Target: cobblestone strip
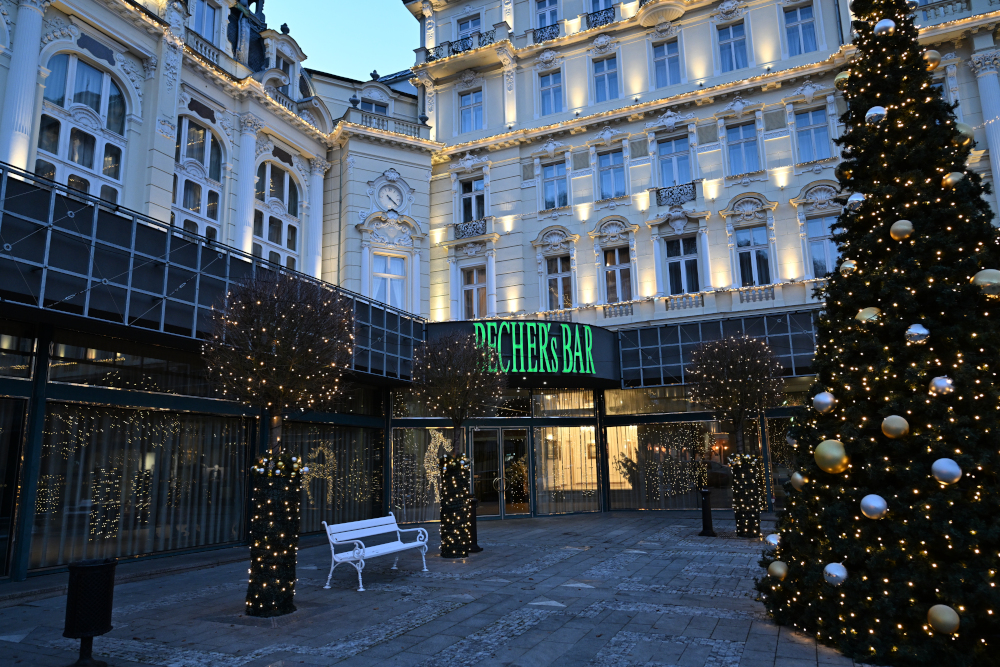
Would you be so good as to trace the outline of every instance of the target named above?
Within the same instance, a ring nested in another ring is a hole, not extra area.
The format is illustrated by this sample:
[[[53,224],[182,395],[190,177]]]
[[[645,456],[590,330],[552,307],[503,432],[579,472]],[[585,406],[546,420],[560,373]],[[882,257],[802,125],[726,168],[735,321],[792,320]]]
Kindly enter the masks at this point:
[[[241,667],[249,661],[247,656],[237,656],[223,653],[191,650],[178,648],[174,646],[129,640],[123,640],[104,636],[97,639],[94,646],[95,657],[107,657],[134,662],[169,667]],[[52,641],[42,642],[34,645],[65,651],[79,652],[79,640],[57,639]]]
[[[685,566],[682,571],[683,574],[689,574],[697,576],[704,576],[732,578],[748,578],[752,579],[761,576],[767,572],[758,565],[749,566],[710,562],[694,562]]]
[[[643,584],[631,581],[626,581],[617,585],[616,590],[628,592],[647,592],[668,595],[695,595],[715,597],[744,598],[755,599],[756,591],[750,588],[742,589],[728,589],[685,587],[671,587],[663,585],[657,585]]]
[[[595,618],[605,611],[619,611],[637,613],[663,613],[675,615],[705,616],[714,618],[734,620],[768,620],[767,615],[761,612],[720,609],[708,607],[697,607],[677,605],[611,600],[601,600],[593,603],[584,608],[577,616],[587,618]]]
[[[462,575],[462,579],[471,579],[478,578],[483,575],[494,574],[527,575],[534,574],[581,553],[581,549],[561,549],[519,567],[513,568],[489,568]]]
[[[129,616],[149,610],[168,606],[222,593],[244,589],[247,585],[246,581],[241,581],[200,588],[189,592],[173,594],[136,604],[113,607],[113,617],[115,621],[123,621]]]
[[[635,553],[623,552],[592,567],[577,577],[581,579],[596,578],[620,578],[626,576],[623,573],[624,568],[638,559],[643,554]]]
[[[654,636],[623,630],[617,633],[605,647],[601,649],[590,664],[602,667],[622,667],[640,664],[650,666],[675,667],[666,663],[649,662],[645,661],[640,662],[629,660],[629,656],[640,642],[655,642],[679,644],[687,646],[707,646],[712,649],[703,667],[738,667],[745,647],[745,642],[737,642],[685,636]]]
[[[475,667],[495,653],[511,640],[522,635],[550,615],[561,612],[531,608],[522,608],[502,617],[494,623],[445,649],[427,661],[420,663],[420,667]]]

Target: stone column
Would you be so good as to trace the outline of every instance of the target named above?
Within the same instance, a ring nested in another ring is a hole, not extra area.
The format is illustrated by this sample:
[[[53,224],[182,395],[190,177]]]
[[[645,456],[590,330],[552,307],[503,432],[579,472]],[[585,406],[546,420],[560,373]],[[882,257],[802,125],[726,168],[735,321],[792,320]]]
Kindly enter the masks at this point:
[[[461,288],[457,257],[448,257],[449,269],[449,286],[450,308],[450,319],[456,320],[462,319],[462,315],[460,305]]]
[[[324,222],[324,175],[331,165],[331,163],[322,158],[316,157],[311,160],[311,168],[309,189],[310,197],[309,229],[305,251],[303,255],[303,271],[317,278],[322,278],[322,246]]]
[[[238,248],[248,253],[252,252],[253,225],[256,171],[255,166],[257,133],[264,128],[263,121],[251,113],[246,113],[239,116],[240,126],[240,137],[236,213],[234,221],[234,235],[233,244]]]
[[[970,67],[977,78],[983,118],[987,120],[984,129],[986,136],[994,187],[1000,182],[1000,121],[993,120],[1000,116],[1000,81],[998,81],[998,69],[1000,69],[1000,51],[995,50],[973,54],[969,62]]]
[[[503,76],[503,87],[504,121],[505,127],[509,128],[517,123],[516,80],[516,71],[517,67],[512,50],[505,45],[495,47],[496,53],[502,66]]]
[[[421,252],[419,248],[414,248],[411,258],[411,270],[412,276],[411,285],[412,291],[411,295],[412,303],[409,311],[414,314],[420,316],[422,313],[421,303],[422,299],[421,292],[421,273],[422,269],[421,262]]]
[[[31,139],[38,77],[39,59],[43,15],[52,0],[19,0],[10,65],[8,72],[2,116],[0,116],[0,160],[24,169],[29,169],[27,162],[31,149]]]
[[[710,254],[707,223],[704,219],[699,226],[697,239],[701,281],[702,282],[700,291],[704,292],[712,290],[712,279],[710,259]]]
[[[497,314],[497,297],[496,282],[495,249],[492,248],[486,251],[487,294],[487,317],[495,317]]]
[[[358,291],[362,296],[371,297],[371,256],[372,254],[370,241],[364,240],[361,245],[362,250],[361,255],[361,285]]]
[[[663,244],[662,237],[655,231],[651,236],[653,247],[656,291],[654,296],[661,297],[668,293],[663,272]]]

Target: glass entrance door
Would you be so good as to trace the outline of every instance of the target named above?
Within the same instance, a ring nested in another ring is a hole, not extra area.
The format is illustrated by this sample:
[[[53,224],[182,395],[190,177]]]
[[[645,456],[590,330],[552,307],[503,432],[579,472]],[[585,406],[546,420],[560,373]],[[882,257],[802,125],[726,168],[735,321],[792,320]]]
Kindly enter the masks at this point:
[[[528,429],[475,429],[471,429],[472,456],[472,477],[473,493],[479,502],[477,513],[478,517],[498,517],[522,515],[530,515],[530,479]]]

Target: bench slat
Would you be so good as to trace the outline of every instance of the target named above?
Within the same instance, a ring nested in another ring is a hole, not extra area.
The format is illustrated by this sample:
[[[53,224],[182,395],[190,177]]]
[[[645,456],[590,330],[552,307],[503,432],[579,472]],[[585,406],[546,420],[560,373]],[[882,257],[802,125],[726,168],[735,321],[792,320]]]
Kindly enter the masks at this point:
[[[327,525],[327,532],[331,540],[356,539],[360,536],[375,535],[397,531],[398,529],[395,519],[392,515],[386,517],[331,525]]]
[[[410,542],[412,543],[392,542],[368,547],[365,548],[365,558],[369,559],[414,548],[419,548],[422,543]],[[353,560],[353,550],[335,554],[338,561]]]

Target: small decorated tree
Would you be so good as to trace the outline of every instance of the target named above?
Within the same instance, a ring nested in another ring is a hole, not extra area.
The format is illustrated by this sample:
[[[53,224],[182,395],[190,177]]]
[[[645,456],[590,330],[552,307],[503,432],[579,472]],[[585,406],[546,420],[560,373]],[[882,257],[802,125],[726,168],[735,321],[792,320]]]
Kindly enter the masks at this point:
[[[351,301],[335,290],[286,275],[262,271],[232,288],[215,316],[213,336],[202,347],[211,382],[222,396],[267,409],[269,433],[269,453],[251,468],[251,500],[253,508],[250,524],[251,565],[245,612],[252,616],[274,616],[294,612],[294,589],[300,506],[300,461],[280,449],[284,411],[316,409],[332,406],[345,392],[344,375],[349,370],[353,346],[354,322]]]
[[[472,519],[470,496],[469,462],[466,451],[463,425],[468,419],[490,415],[500,404],[506,384],[506,376],[494,370],[500,366],[495,348],[479,344],[474,335],[451,333],[424,344],[415,351],[413,373],[415,398],[425,405],[432,414],[450,419],[455,430],[451,455],[442,459],[441,494],[441,555],[448,558],[465,557],[471,544],[471,527]]]
[[[689,388],[692,401],[715,411],[718,420],[729,423],[736,452],[730,460],[733,476],[733,500],[737,523],[737,534],[742,537],[759,537],[762,494],[760,483],[762,475],[761,460],[755,453],[746,450],[745,434],[752,421],[761,419],[766,408],[779,404],[782,399],[782,366],[764,341],[744,336],[738,336],[705,342],[693,352],[691,366],[686,373],[690,380]]]

